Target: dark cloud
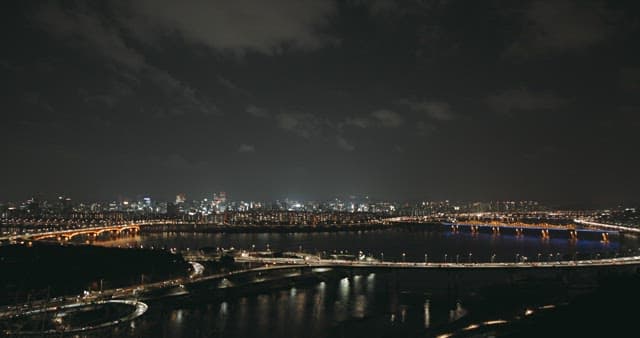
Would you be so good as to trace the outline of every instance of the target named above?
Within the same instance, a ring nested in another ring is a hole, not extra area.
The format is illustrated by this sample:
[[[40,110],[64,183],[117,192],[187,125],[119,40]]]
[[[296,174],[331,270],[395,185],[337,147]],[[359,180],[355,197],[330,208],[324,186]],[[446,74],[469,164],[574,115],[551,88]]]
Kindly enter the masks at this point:
[[[385,109],[373,110],[368,116],[348,117],[341,125],[357,127],[364,129],[373,127],[396,128],[404,124],[404,118],[398,113],[394,111]]]
[[[416,124],[416,128],[418,135],[428,135],[436,131],[437,128],[432,124],[424,122],[425,121],[418,121]]]
[[[455,119],[456,117],[449,104],[449,103],[441,101],[413,101],[406,99],[402,99],[398,101],[399,104],[408,106],[411,110],[423,113],[430,118],[436,120],[443,121],[447,121]]]
[[[15,69],[14,67],[8,60],[4,59],[0,59],[0,69],[4,71],[14,71]]]
[[[189,160],[182,155],[176,153],[172,153],[165,158],[160,160],[160,164],[161,166],[174,172],[179,172],[183,173],[188,172],[199,171],[206,167],[206,163],[202,161],[193,161]]]
[[[238,94],[242,96],[251,97],[251,93],[248,91],[242,88],[233,82],[221,76],[218,76],[218,83],[230,90],[233,94],[234,93]]]
[[[280,113],[275,116],[277,126],[282,129],[307,139],[316,136],[321,135],[326,122],[311,113],[290,113]]]
[[[263,118],[270,117],[270,114],[266,109],[258,107],[254,105],[250,105],[246,106],[245,111],[255,117]]]
[[[355,150],[355,146],[348,141],[343,137],[339,135],[337,136],[336,137],[336,141],[339,148],[345,151],[353,151]]]
[[[31,106],[44,111],[50,113],[54,112],[54,109],[45,97],[44,99],[41,94],[36,92],[27,92],[23,94],[23,100]]]
[[[250,153],[255,152],[255,146],[253,145],[246,144],[242,144],[238,147],[237,151],[240,153]]]
[[[104,105],[110,108],[114,107],[118,101],[118,97],[111,95],[104,94],[100,95],[94,95],[85,97],[84,100],[87,103],[94,103]]]
[[[550,1],[540,0],[530,2],[524,13],[524,28],[520,37],[509,46],[506,54],[517,57],[528,57],[584,49],[598,44],[604,41],[613,34],[616,28],[617,14],[607,9],[603,1],[592,1],[562,0]]]
[[[520,89],[506,90],[494,95],[487,97],[486,101],[491,108],[495,111],[504,114],[508,114],[521,111],[543,111],[556,110],[564,105],[569,101],[566,99],[557,97],[549,93],[535,93],[523,88]]]
[[[179,80],[174,77],[166,71],[161,70],[151,67],[152,71],[147,74],[150,78],[163,92],[166,97],[174,98],[174,104],[172,109],[180,114],[187,112],[198,112],[205,116],[218,115],[219,111],[215,104],[205,97],[198,93],[195,89]]]
[[[131,3],[135,14],[141,17],[130,19],[128,27],[134,31],[139,38],[158,38],[151,34],[179,34],[187,41],[205,45],[220,51],[229,51],[242,54],[247,51],[251,51],[269,54],[280,54],[284,48],[296,48],[306,50],[313,50],[333,41],[323,33],[323,27],[327,25],[329,17],[335,10],[335,5],[332,1],[292,0],[279,0],[266,2],[258,0],[220,1],[186,1],[178,2],[167,0],[143,0]]]
[[[640,85],[639,4],[609,0],[507,1],[376,0],[180,1],[8,1],[2,13],[3,54],[0,60],[3,120],[0,124],[0,138],[5,150],[0,175],[13,178],[0,187],[0,200],[43,191],[104,199],[123,194],[154,193],[159,199],[183,190],[194,196],[225,189],[235,198],[277,199],[293,195],[311,198],[330,198],[345,191],[387,198],[600,200],[611,203],[635,198],[640,164],[635,157]],[[43,162],[56,180],[52,182],[42,174]],[[575,165],[596,158],[587,165]]]
[[[622,88],[627,91],[633,93],[640,93],[640,67],[629,67],[623,68],[620,72],[620,77]]]
[[[380,125],[383,127],[391,128],[395,128],[401,126],[404,122],[404,118],[398,113],[394,111],[385,109],[379,109],[381,110],[376,110],[371,113],[372,118]]]
[[[187,111],[194,111],[207,115],[217,114],[217,108],[208,99],[198,95],[195,89],[172,76],[169,72],[148,63],[143,53],[128,44],[125,38],[126,31],[104,13],[83,2],[72,2],[73,6],[63,6],[57,2],[46,2],[38,9],[33,16],[34,21],[44,27],[46,32],[83,52],[91,52],[120,68],[115,68],[118,75],[132,79],[139,83],[139,76],[147,77],[163,90],[167,97],[171,97],[175,105],[166,110],[181,113]]]
[[[365,129],[373,126],[374,122],[371,118],[367,117],[350,117],[345,120],[344,125],[351,126],[352,126]]]
[[[122,39],[122,30],[108,22],[104,15],[83,2],[74,2],[73,6],[65,8],[58,2],[45,2],[36,12],[33,17],[34,21],[55,37],[68,43],[76,48],[95,53],[109,61],[116,62],[134,70],[139,70],[146,67],[145,57],[132,48]]]

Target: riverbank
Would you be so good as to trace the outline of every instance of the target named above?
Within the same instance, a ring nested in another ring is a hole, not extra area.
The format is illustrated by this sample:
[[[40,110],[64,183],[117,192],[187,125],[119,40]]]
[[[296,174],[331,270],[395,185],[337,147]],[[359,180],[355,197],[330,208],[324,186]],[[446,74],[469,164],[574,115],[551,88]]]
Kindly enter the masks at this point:
[[[161,250],[111,248],[85,245],[64,245],[45,243],[35,243],[31,246],[23,245],[10,245],[0,247],[0,304],[20,303],[52,298],[69,294],[80,294],[85,290],[98,290],[134,284],[143,281],[161,280],[175,276],[183,276],[187,274],[189,266],[180,255]]]
[[[140,229],[142,233],[164,233],[168,232],[179,233],[286,233],[301,232],[305,233],[314,232],[364,231],[371,230],[378,230],[396,227],[403,227],[410,224],[392,223],[367,223],[345,224],[323,224],[311,225],[289,224],[253,224],[235,225],[199,223],[194,223],[188,224],[181,223],[177,224],[168,224],[146,225]],[[440,224],[435,222],[433,225]]]

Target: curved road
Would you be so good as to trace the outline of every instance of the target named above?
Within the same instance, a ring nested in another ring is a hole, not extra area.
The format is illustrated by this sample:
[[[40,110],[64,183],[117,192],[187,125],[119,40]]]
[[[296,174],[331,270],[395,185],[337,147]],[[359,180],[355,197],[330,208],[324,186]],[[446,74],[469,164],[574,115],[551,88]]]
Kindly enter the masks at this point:
[[[76,333],[99,329],[117,325],[121,323],[130,321],[144,314],[148,308],[147,304],[136,300],[103,300],[99,301],[94,301],[89,303],[85,302],[78,302],[64,305],[43,307],[18,313],[17,315],[13,312],[0,313],[0,318],[11,318],[35,315],[48,312],[58,312],[70,309],[113,303],[129,305],[133,307],[133,311],[127,315],[114,320],[98,324],[72,328],[63,331],[53,329],[42,331],[5,331],[2,333],[9,335],[37,335],[69,333]]]

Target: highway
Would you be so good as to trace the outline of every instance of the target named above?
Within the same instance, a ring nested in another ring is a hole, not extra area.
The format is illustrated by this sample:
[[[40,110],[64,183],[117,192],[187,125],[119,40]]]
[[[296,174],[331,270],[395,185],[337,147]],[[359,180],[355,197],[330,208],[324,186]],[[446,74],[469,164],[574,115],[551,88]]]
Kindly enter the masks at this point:
[[[49,312],[64,313],[76,309],[91,306],[110,304],[125,304],[132,306],[132,311],[128,314],[119,318],[105,322],[78,327],[74,327],[66,329],[62,332],[67,333],[78,333],[117,325],[121,323],[130,321],[141,316],[147,311],[148,307],[145,303],[135,300],[100,300],[88,302],[86,301],[52,305],[29,309],[18,313],[15,311],[6,311],[0,312],[0,319],[6,319],[17,315],[22,316],[31,316]],[[4,331],[3,333],[7,335],[32,335],[55,334],[60,334],[61,332],[53,329],[42,331]]]
[[[561,268],[592,267],[629,265],[640,265],[640,256],[635,256],[590,260],[572,260],[541,262],[505,262],[453,263],[433,262],[434,263],[417,262],[364,261],[354,260],[318,259],[280,258],[275,258],[255,257],[249,256],[236,258],[237,262],[273,264],[273,269],[280,265],[285,265],[288,267],[339,267],[362,268],[408,269],[517,269],[550,268],[556,269]]]
[[[578,219],[574,219],[574,222],[580,224],[597,227],[598,228],[611,229],[619,231],[623,231],[635,233],[640,233],[640,228],[634,228],[626,226],[618,225],[614,225],[595,222],[590,221],[588,220]]]

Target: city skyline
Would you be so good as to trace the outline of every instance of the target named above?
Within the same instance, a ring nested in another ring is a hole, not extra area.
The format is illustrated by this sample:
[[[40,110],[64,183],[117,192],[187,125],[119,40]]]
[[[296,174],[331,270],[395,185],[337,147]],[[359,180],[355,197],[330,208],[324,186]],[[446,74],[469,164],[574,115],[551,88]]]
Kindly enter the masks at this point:
[[[174,212],[197,214],[212,214],[230,211],[238,212],[276,210],[289,211],[311,211],[377,212],[382,211],[411,213],[415,211],[441,212],[536,211],[583,211],[587,210],[596,211],[623,210],[635,212],[640,206],[632,203],[626,203],[607,205],[592,205],[575,203],[569,204],[551,204],[535,200],[452,200],[408,199],[400,200],[377,198],[365,195],[338,196],[328,199],[305,200],[287,197],[269,200],[236,199],[224,192],[215,192],[207,195],[194,197],[185,193],[176,194],[174,199],[170,198],[166,199],[148,195],[126,196],[102,200],[75,199],[65,195],[49,198],[42,196],[36,196],[23,200],[8,200],[0,201],[0,216],[9,217],[16,212],[25,215],[42,216],[59,214],[62,210],[78,212],[106,212],[151,213],[162,214]]]
[[[264,198],[244,198],[234,195],[226,201],[231,202],[257,202],[264,203],[293,201],[294,202],[314,202],[321,203],[333,201],[340,201],[344,202],[353,201],[390,202],[399,204],[428,202],[432,203],[439,202],[464,203],[504,203],[535,202],[545,206],[557,209],[604,209],[620,207],[637,207],[640,203],[633,200],[605,202],[597,202],[584,200],[560,201],[555,200],[521,199],[510,198],[496,199],[450,198],[430,198],[426,196],[415,196],[411,198],[393,198],[382,196],[374,196],[367,194],[341,194],[337,193],[325,198],[306,198],[301,194],[276,196]],[[38,193],[24,194],[24,197],[10,198],[5,197],[0,200],[0,205],[23,203],[31,200],[44,201],[55,201],[60,198],[67,198],[75,203],[103,203],[116,202],[120,203],[141,201],[149,197],[155,202],[171,203],[175,204],[208,201],[215,201],[217,192],[190,194],[182,192],[174,195],[170,193],[161,195],[140,193],[128,194],[118,194],[111,196],[102,196],[98,198],[85,198],[78,196],[53,192],[51,193]],[[177,202],[178,195],[182,195],[186,198],[181,202]]]
[[[640,95],[639,4],[613,1],[527,1],[521,2],[405,1],[282,1],[267,4],[263,1],[195,2],[186,7],[170,1],[103,2],[8,1],[2,14],[4,53],[0,59],[3,121],[0,125],[2,153],[0,200],[25,200],[35,194],[51,197],[63,193],[79,200],[107,200],[122,196],[147,195],[169,200],[181,192],[202,197],[214,190],[231,192],[237,200],[274,200],[289,197],[302,200],[326,200],[338,196],[363,195],[392,200],[537,200],[548,204],[608,206],[639,203],[640,166],[635,135],[640,124]]]

